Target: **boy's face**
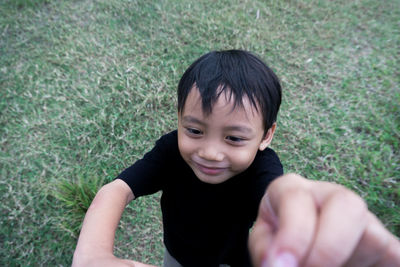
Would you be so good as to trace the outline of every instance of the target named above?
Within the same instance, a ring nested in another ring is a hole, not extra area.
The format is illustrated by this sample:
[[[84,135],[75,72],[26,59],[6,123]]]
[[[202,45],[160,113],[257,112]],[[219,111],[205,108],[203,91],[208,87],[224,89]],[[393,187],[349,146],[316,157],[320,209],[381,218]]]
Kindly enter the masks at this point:
[[[217,101],[213,106],[212,113],[207,116],[203,113],[202,108],[201,96],[197,88],[193,87],[187,98],[183,111],[178,114],[178,143],[180,152],[183,158],[201,181],[212,184],[216,184],[221,183],[242,172],[248,168],[253,161],[258,150],[263,150],[268,146],[272,139],[275,129],[275,124],[264,136],[264,130],[262,117],[251,105],[247,98],[243,98],[243,107],[238,107],[233,110],[233,101],[229,101],[226,91],[221,94]]]

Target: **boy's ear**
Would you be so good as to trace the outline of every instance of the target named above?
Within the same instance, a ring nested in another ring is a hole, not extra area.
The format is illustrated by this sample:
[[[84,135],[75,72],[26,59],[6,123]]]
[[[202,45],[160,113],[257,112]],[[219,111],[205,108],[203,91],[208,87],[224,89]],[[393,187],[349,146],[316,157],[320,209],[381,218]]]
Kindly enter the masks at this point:
[[[269,130],[267,132],[264,137],[259,146],[259,150],[262,151],[268,147],[272,140],[276,129],[276,123],[273,123],[273,124]]]

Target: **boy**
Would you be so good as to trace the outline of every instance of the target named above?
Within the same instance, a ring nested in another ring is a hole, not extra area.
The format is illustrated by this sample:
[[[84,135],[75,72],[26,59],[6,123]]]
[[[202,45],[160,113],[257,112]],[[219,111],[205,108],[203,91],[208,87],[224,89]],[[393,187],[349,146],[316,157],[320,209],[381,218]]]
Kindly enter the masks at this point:
[[[276,153],[268,147],[273,137],[276,127],[275,123],[281,100],[281,87],[275,74],[257,57],[247,52],[238,50],[225,51],[208,53],[197,60],[186,70],[178,85],[178,130],[165,135],[158,140],[154,148],[141,159],[120,174],[115,181],[103,187],[96,196],[85,218],[72,265],[115,266],[149,266],[137,262],[117,259],[112,255],[114,234],[125,205],[135,198],[162,190],[161,206],[163,215],[164,241],[166,248],[163,266],[251,266],[247,245],[249,230],[257,216],[259,204],[269,183],[284,172]],[[253,251],[253,261],[259,265],[265,256],[257,252],[259,247],[268,247],[256,241],[250,243]],[[285,253],[284,261],[295,263],[301,260],[302,254]],[[260,231],[259,222],[256,229],[264,235],[265,231]],[[279,195],[279,186],[274,194]]]

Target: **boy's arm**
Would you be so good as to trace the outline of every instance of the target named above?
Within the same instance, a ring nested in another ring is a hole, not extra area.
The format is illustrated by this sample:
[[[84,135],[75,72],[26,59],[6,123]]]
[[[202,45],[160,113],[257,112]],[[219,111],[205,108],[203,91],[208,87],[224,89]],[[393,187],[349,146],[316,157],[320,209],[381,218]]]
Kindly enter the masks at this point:
[[[269,187],[261,202],[257,219],[249,240],[249,247],[255,266],[400,266],[400,242],[395,236],[391,234],[367,208],[363,200],[356,194],[340,185],[326,182],[311,181],[295,174],[289,174],[276,179]]]
[[[132,261],[119,259],[113,255],[113,249],[115,233],[122,214],[126,205],[135,198],[129,186],[123,180],[117,179],[116,180],[102,187],[96,195],[89,208],[86,214],[74,254],[72,266],[76,267],[81,266],[150,266]]]

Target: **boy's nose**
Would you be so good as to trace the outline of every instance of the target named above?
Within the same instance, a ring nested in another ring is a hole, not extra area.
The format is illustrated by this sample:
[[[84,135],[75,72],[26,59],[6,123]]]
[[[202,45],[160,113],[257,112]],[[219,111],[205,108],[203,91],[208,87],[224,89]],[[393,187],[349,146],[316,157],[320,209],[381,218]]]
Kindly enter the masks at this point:
[[[199,149],[198,155],[202,158],[209,161],[223,161],[224,159],[224,154],[217,150],[215,146],[211,145],[208,146],[204,147],[203,147]]]

